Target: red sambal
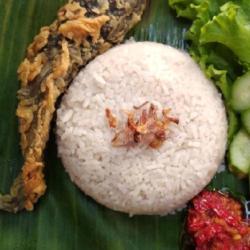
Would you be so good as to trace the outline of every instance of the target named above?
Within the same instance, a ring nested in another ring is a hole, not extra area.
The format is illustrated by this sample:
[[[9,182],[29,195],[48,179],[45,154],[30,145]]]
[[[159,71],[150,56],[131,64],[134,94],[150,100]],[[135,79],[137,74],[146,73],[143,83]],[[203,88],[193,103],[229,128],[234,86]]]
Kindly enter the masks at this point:
[[[196,246],[196,250],[250,250],[250,226],[248,222],[244,220],[242,206],[239,202],[225,194],[213,191],[204,191],[192,200],[192,208],[189,209],[187,223],[187,228],[190,235],[192,236]]]

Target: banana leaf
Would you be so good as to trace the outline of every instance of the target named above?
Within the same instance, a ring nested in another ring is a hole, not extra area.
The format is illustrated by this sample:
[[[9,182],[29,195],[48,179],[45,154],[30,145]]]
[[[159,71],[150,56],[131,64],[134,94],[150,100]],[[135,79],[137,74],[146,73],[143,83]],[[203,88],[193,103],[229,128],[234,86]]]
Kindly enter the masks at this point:
[[[76,250],[80,249],[93,250],[169,250],[179,249],[179,240],[185,216],[185,210],[176,214],[162,217],[154,216],[137,216],[130,218],[124,214],[112,211],[98,204],[78,190],[70,180],[58,158],[53,129],[52,130],[46,153],[46,177],[48,188],[46,195],[40,201],[33,212],[22,212],[15,215],[0,211],[0,250]],[[17,176],[23,161],[19,145],[19,138],[17,120],[15,113],[17,103],[16,92],[19,87],[16,71],[25,54],[25,49],[39,29],[43,26],[51,23],[55,17],[56,10],[67,1],[65,0],[0,0],[0,191],[4,192],[8,190],[13,179]],[[141,23],[129,34],[137,40],[150,40],[165,43],[181,49],[187,49],[188,45],[185,41],[185,33],[189,26],[187,22],[176,18],[175,13],[170,11],[167,0],[151,0],[148,8]],[[220,188],[225,187],[246,196],[248,188],[247,181],[239,180],[227,171],[217,175],[211,183],[210,187]]]

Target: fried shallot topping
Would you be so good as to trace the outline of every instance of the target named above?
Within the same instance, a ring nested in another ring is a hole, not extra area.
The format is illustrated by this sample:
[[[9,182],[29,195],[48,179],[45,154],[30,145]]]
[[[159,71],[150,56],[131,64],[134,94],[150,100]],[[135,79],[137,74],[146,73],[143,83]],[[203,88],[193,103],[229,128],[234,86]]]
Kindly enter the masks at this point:
[[[167,139],[168,130],[170,123],[179,124],[179,119],[169,116],[171,109],[163,109],[161,118],[158,115],[157,108],[153,103],[146,102],[139,106],[134,106],[133,111],[126,112],[127,116],[127,121],[124,127],[116,131],[113,139],[112,140],[112,145],[115,147],[119,147],[126,146],[124,147],[134,146],[138,144],[142,144],[147,145],[152,148],[156,149],[160,148]],[[116,117],[112,113],[110,109],[106,109],[106,117],[110,128],[118,129],[117,126],[118,122]]]
[[[117,121],[116,117],[112,114],[111,110],[107,108],[105,111],[106,115],[106,117],[108,121],[110,128],[116,128],[117,126]]]

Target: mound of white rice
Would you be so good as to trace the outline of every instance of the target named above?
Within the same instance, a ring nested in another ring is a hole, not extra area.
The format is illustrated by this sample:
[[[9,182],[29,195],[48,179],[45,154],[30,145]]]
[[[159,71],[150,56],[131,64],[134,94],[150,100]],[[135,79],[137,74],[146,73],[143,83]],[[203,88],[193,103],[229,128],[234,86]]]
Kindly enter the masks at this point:
[[[81,190],[102,204],[112,209],[133,214],[166,214],[180,208],[206,186],[214,175],[224,157],[226,145],[227,123],[225,109],[220,95],[212,83],[207,80],[195,62],[185,53],[168,46],[155,43],[144,42],[142,43],[131,43],[119,46],[98,57],[82,70],[73,83],[64,97],[58,113],[57,124],[57,133],[58,151],[63,163],[73,182],[77,184]],[[110,108],[114,114],[122,114],[124,110],[131,110],[134,105],[140,105],[146,101],[154,103],[161,109],[166,107],[172,109],[171,115],[180,119],[180,125],[170,125],[169,137],[160,149],[156,150],[142,146],[137,146],[129,149],[112,147],[111,143],[114,133],[109,127],[105,116],[105,108]]]

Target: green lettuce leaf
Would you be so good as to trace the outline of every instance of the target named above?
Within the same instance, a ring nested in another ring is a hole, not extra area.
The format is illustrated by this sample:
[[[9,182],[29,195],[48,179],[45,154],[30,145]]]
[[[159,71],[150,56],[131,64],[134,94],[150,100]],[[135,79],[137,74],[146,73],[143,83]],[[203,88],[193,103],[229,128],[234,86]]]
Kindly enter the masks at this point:
[[[186,35],[186,39],[190,41],[190,46],[189,51],[191,55],[199,64],[202,69],[209,78],[213,80],[222,93],[225,100],[229,102],[232,83],[238,74],[241,70],[237,63],[237,58],[222,44],[201,43],[201,38],[203,27],[213,19],[213,17],[219,14],[223,5],[228,1],[224,0],[218,0],[214,1],[210,0],[169,0],[170,6],[176,10],[178,16],[184,17],[194,20],[189,30]]]
[[[192,56],[199,64],[208,77],[213,80],[222,93],[226,102],[229,102],[231,89],[231,86],[235,79],[245,71],[250,70],[250,0],[237,0],[229,2],[226,0],[169,0],[169,3],[172,8],[176,10],[178,16],[188,18],[194,21],[187,33],[186,37],[190,42],[190,46],[189,51]]]
[[[250,69],[250,22],[249,18],[250,8],[250,1],[248,0],[247,1],[243,1],[240,5],[230,2],[227,3],[220,8],[221,12],[210,21],[205,24],[201,29],[199,40],[200,39],[200,44],[204,44],[214,42],[222,44],[231,49],[234,54],[238,57],[240,63],[244,65],[246,69]]]
[[[228,135],[229,143],[239,127],[239,117],[234,113],[230,107],[231,92],[232,86],[237,77],[250,70],[250,0],[235,0],[231,1],[223,0],[169,0],[170,6],[176,10],[178,16],[192,20],[192,23],[186,35],[186,39],[189,40],[189,53],[198,63],[208,78],[210,78],[220,90],[224,98],[228,113],[229,127]]]
[[[198,6],[204,1],[202,0],[169,0],[169,4],[172,8],[176,10],[177,14],[180,17],[184,17],[193,20],[195,19],[197,14],[196,7],[197,6]]]

